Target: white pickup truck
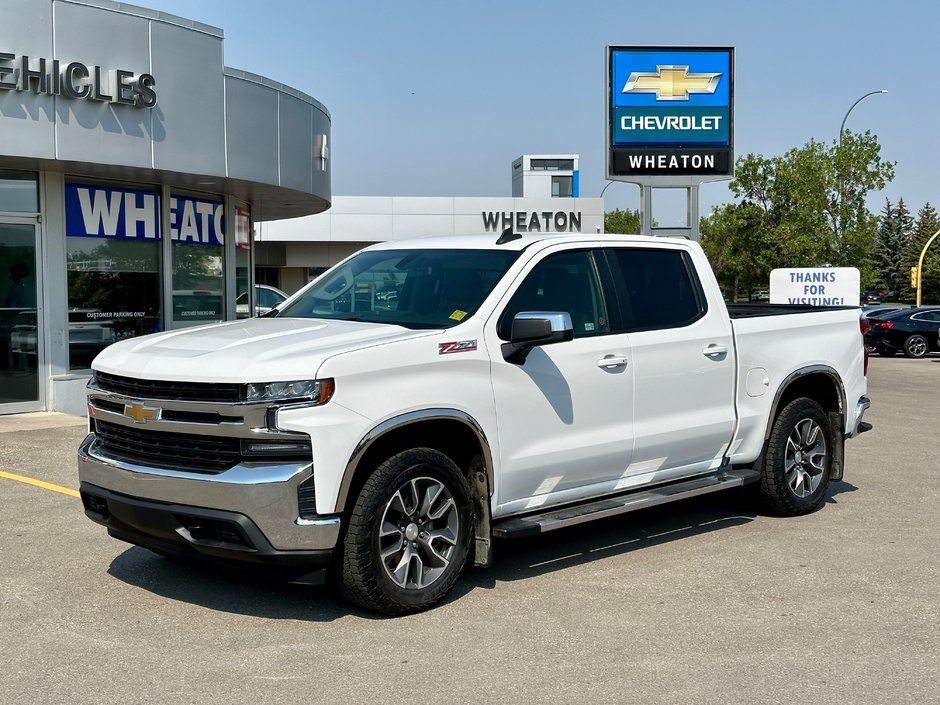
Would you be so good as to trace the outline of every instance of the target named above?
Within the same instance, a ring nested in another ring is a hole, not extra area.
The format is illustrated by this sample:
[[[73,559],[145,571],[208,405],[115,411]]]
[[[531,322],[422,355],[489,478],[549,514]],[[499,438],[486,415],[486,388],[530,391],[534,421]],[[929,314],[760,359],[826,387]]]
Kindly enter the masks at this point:
[[[689,241],[622,236],[504,235],[434,238],[376,245],[354,255],[284,302],[272,316],[173,331],[115,343],[96,358],[88,395],[90,433],[78,450],[80,489],[86,514],[118,538],[171,557],[199,557],[301,583],[321,583],[331,573],[348,599],[373,610],[397,614],[428,608],[448,593],[467,563],[489,564],[493,538],[528,535],[753,482],[772,511],[789,516],[812,512],[823,502],[830,481],[842,478],[844,439],[866,430],[866,353],[857,308],[822,309],[777,305],[726,306],[702,249]]]

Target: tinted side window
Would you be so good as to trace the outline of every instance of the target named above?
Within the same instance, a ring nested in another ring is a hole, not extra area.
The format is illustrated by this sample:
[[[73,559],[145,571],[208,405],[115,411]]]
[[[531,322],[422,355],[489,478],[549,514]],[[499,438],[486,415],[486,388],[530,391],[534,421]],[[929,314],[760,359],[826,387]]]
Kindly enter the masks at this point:
[[[589,251],[576,251],[552,255],[539,262],[521,283],[501,316],[498,326],[498,334],[504,341],[510,338],[512,320],[516,313],[525,311],[568,312],[572,320],[575,337],[585,337],[609,331],[609,323],[593,258]]]
[[[258,305],[264,307],[272,307],[278,304],[283,299],[274,292],[267,289],[260,289],[258,292]]]
[[[610,261],[615,275],[621,279],[621,301],[625,330],[644,330],[679,327],[690,324],[704,313],[705,309],[699,287],[690,275],[690,270],[683,252],[668,250],[610,249]]]

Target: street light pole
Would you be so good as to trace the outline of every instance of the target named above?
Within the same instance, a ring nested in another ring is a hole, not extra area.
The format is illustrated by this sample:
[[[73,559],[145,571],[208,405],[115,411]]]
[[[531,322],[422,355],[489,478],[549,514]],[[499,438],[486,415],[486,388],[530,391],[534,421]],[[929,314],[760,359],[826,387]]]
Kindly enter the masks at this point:
[[[840,127],[839,136],[839,147],[842,147],[842,140],[846,122],[851,112],[861,101],[870,96],[878,94],[887,94],[887,90],[882,89],[882,90],[871,91],[863,95],[855,101],[845,114]]]
[[[842,240],[843,229],[842,215],[842,211],[844,203],[844,185],[840,172],[839,179],[839,210],[836,225],[837,245],[840,251],[839,254],[840,264],[845,265],[845,250]],[[887,93],[887,90],[883,89],[865,93],[855,101],[846,112],[842,120],[839,131],[837,157],[836,159],[837,163],[840,161],[845,125],[850,114],[855,107],[866,98],[874,95]]]

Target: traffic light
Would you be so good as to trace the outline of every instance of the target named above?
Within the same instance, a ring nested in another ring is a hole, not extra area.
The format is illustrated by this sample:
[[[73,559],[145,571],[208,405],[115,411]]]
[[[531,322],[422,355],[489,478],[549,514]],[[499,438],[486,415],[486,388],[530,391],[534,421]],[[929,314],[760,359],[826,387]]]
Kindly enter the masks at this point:
[[[910,282],[911,288],[917,289],[919,284],[919,269],[916,265],[915,267],[911,267],[910,274]]]

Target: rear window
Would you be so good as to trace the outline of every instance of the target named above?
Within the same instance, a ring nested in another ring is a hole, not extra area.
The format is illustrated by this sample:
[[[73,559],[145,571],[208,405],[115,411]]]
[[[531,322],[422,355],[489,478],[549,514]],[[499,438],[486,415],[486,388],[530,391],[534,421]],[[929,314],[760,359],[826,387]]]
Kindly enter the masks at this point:
[[[679,327],[692,323],[705,313],[704,299],[698,283],[691,275],[685,256],[680,250],[611,249],[611,265],[615,276],[621,278],[622,306],[625,330],[630,331],[650,330]]]

